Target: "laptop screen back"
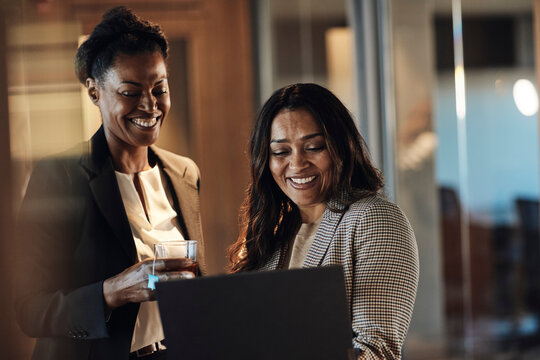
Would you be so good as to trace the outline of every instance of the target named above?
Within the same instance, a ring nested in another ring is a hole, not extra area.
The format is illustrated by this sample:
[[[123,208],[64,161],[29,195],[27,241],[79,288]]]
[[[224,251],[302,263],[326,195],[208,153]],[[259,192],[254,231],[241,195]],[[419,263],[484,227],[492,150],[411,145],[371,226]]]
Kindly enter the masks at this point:
[[[320,267],[316,268],[262,272],[252,272],[230,275],[223,275],[168,282],[156,283],[156,295],[158,302],[168,350],[168,360],[184,359],[195,360],[233,360],[287,360],[348,359],[352,351],[352,334],[347,306],[343,272],[341,267]]]

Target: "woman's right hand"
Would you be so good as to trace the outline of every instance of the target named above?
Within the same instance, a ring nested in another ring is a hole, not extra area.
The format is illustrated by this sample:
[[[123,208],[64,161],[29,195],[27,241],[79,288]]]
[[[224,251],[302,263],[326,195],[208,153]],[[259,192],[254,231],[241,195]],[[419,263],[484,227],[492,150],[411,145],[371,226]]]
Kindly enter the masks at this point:
[[[111,310],[131,302],[137,303],[154,300],[154,291],[148,287],[148,275],[152,273],[153,259],[147,259],[128,268],[119,274],[105,280],[103,284],[103,295],[107,308]],[[170,259],[156,259],[154,267],[154,274],[159,277],[159,281],[175,280],[191,278],[195,277],[194,273],[182,270],[193,263],[191,260],[182,258],[172,258]]]

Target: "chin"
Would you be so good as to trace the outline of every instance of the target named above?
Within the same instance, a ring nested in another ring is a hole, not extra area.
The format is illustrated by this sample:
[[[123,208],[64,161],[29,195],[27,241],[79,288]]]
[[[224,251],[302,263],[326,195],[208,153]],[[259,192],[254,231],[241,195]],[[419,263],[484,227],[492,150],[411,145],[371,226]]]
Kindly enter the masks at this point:
[[[157,140],[157,137],[153,138],[148,140],[149,141],[144,141],[142,146],[147,146],[147,147],[155,144]]]
[[[318,202],[313,200],[299,199],[292,199],[292,200],[295,204],[296,205],[302,207],[318,205]]]
[[[159,129],[156,129],[156,131],[141,135],[137,136],[136,142],[142,146],[148,146],[152,145],[158,140],[159,134]]]

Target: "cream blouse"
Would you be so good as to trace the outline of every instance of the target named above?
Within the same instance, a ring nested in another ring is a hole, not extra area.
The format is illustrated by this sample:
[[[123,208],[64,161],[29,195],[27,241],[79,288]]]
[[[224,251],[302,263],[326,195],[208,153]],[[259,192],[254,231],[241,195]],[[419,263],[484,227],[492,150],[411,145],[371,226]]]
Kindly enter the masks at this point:
[[[167,194],[159,167],[155,165],[152,169],[144,171],[138,173],[148,217],[146,216],[143,205],[134,184],[134,174],[126,174],[115,171],[123,201],[132,232],[137,252],[138,261],[154,257],[154,244],[165,241],[185,240],[180,232],[177,220],[177,213],[172,207]],[[132,339],[131,352],[164,339],[162,325],[156,300],[151,302],[141,302]]]
[[[322,219],[322,214],[321,217],[312,223],[302,223],[293,243],[289,260],[289,269],[297,268],[301,268],[313,243],[318,229]]]

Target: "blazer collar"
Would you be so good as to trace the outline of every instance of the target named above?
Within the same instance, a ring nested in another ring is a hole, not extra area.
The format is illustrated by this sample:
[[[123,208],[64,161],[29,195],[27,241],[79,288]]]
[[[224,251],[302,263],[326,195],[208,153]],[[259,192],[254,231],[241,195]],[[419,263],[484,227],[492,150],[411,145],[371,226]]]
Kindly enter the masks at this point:
[[[334,210],[345,210],[344,204],[338,200],[333,200],[328,203],[321,222],[317,231],[315,238],[303,264],[303,268],[321,266],[324,258],[325,257],[336,230],[344,214],[344,211],[339,212]]]
[[[112,160],[104,131],[103,126],[101,126],[88,142],[84,144],[83,153],[81,159],[81,165],[93,174],[98,174],[103,171],[103,167],[109,168],[109,162],[112,167]]]
[[[202,240],[199,198],[199,191],[198,176],[195,180],[192,176],[187,176],[188,172],[188,164],[177,160],[169,153],[155,146],[150,147],[151,156],[155,156],[158,163],[168,178],[169,185],[171,185],[174,192],[175,206],[181,213],[178,218],[186,239]]]
[[[110,225],[117,238],[121,243],[122,247],[132,263],[137,263],[137,254],[132,234],[127,216],[124,207],[119,187],[117,182],[112,160],[102,126],[89,142],[81,158],[81,165],[86,168],[89,174],[89,185],[96,204],[109,225]]]

